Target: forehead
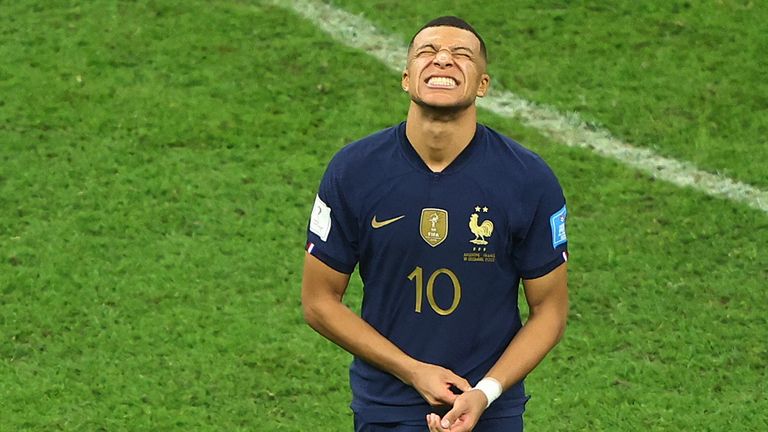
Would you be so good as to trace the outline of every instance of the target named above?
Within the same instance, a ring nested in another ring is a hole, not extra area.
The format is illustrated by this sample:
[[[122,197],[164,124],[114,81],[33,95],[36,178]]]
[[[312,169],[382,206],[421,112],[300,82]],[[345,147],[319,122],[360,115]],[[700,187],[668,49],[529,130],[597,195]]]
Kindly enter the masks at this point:
[[[471,49],[478,53],[480,49],[480,43],[478,38],[470,31],[450,26],[439,26],[437,27],[428,27],[419,32],[414,39],[413,46],[418,47],[429,44],[433,44],[439,46],[462,46]]]

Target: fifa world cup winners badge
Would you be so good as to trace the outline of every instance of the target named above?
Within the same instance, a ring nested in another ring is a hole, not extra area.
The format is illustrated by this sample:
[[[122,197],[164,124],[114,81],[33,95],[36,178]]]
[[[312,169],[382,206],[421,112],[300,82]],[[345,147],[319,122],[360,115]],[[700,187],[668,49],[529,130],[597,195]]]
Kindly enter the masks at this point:
[[[435,247],[442,243],[447,237],[448,233],[448,213],[446,210],[435,208],[424,208],[421,213],[420,226],[420,233],[423,240],[432,247]]]

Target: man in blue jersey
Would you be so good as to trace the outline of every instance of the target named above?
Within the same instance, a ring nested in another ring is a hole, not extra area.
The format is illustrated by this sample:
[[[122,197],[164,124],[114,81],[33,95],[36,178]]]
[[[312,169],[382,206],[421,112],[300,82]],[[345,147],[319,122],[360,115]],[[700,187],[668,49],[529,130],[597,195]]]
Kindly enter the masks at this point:
[[[565,329],[568,306],[566,266],[565,200],[560,185],[549,167],[535,154],[500,133],[477,123],[475,99],[486,94],[491,80],[486,71],[487,56],[483,41],[471,26],[457,17],[440,17],[418,31],[410,44],[401,86],[411,99],[406,121],[346,146],[332,159],[322,179],[310,219],[302,288],[304,318],[314,329],[355,356],[349,372],[356,431],[521,431],[526,397],[523,379],[559,341]],[[365,287],[360,317],[341,303],[351,274],[357,265]],[[524,326],[521,321],[517,303],[520,280],[531,312]]]

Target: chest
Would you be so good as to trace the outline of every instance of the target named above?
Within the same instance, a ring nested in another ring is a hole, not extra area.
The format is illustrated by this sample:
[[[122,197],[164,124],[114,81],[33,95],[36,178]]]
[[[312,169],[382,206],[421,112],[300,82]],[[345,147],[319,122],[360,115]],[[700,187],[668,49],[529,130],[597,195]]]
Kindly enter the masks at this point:
[[[367,257],[387,256],[430,261],[434,259],[443,263],[495,263],[507,257],[518,233],[525,228],[526,223],[524,199],[514,185],[496,184],[492,179],[467,176],[428,176],[421,174],[400,177],[376,186],[367,192],[364,204],[359,209],[360,229],[361,262]]]

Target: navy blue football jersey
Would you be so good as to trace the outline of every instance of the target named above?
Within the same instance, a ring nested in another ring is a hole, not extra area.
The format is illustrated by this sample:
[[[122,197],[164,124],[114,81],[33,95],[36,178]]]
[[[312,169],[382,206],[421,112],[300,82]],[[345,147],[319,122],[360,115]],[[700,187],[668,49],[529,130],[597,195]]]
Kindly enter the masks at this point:
[[[339,272],[352,273],[357,264],[364,287],[361,317],[406,353],[419,360],[448,368],[475,385],[487,373],[522,326],[518,308],[519,280],[540,277],[555,269],[567,259],[566,210],[562,189],[552,171],[539,156],[488,127],[478,124],[473,140],[447,168],[438,174],[430,171],[405,136],[405,122],[348,145],[338,152],[329,164],[320,185],[308,227],[308,252]],[[427,413],[434,411],[411,386],[355,357],[350,369],[353,411],[367,422],[422,421]],[[521,415],[527,399],[522,381],[509,389],[486,410],[484,418]]]

